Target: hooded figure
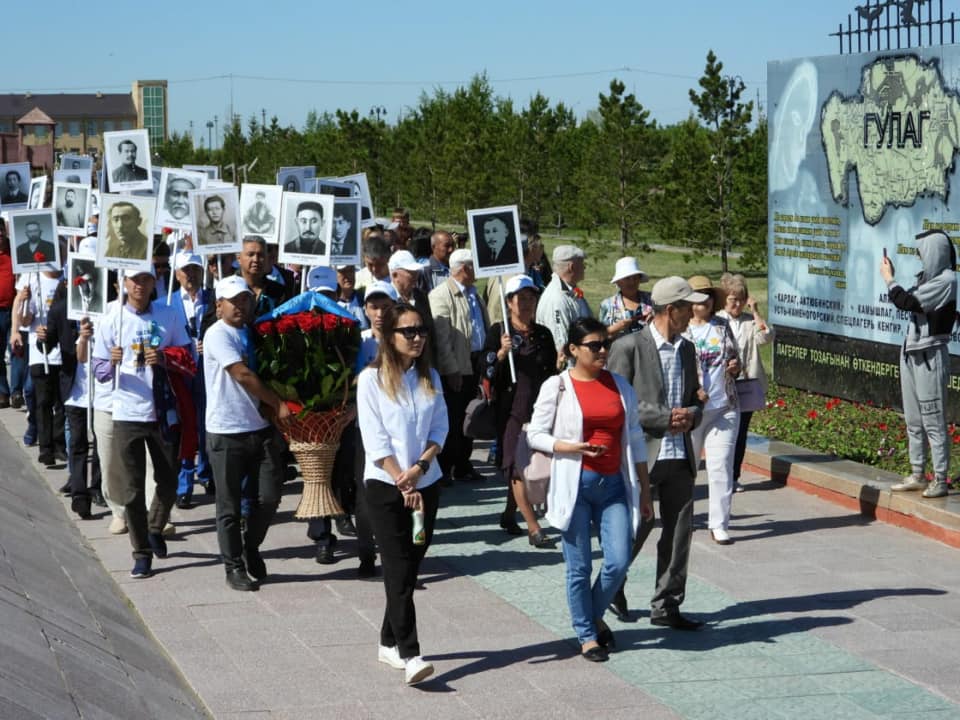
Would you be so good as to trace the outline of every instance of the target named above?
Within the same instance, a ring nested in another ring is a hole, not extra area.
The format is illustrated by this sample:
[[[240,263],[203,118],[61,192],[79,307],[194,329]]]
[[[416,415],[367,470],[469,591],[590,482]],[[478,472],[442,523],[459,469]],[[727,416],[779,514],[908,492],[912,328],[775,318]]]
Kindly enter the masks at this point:
[[[889,259],[884,257],[881,266],[881,275],[887,284],[889,300],[899,309],[910,312],[911,316],[900,358],[900,373],[902,400],[907,430],[911,474],[890,488],[894,491],[923,490],[923,497],[933,498],[948,495],[947,481],[950,449],[948,440],[945,404],[950,368],[948,344],[956,317],[957,292],[955,247],[943,230],[931,230],[916,236],[917,250],[923,269],[917,276],[917,284],[907,291],[894,280],[894,269]],[[926,440],[929,440],[935,479],[928,486],[924,478],[926,455]]]

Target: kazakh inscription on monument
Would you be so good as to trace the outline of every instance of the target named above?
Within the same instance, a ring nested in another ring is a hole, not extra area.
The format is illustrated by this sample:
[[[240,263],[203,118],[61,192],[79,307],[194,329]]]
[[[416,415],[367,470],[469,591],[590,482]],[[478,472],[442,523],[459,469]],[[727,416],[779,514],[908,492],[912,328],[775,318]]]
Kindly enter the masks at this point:
[[[936,195],[946,202],[954,156],[960,148],[960,100],[953,90],[946,88],[937,61],[923,63],[915,57],[887,57],[875,61],[863,69],[859,96],[845,97],[835,90],[822,106],[820,127],[827,163],[831,192],[835,201],[847,206],[849,173],[856,172],[864,219],[873,226],[881,220],[887,207],[911,206],[918,197]]]

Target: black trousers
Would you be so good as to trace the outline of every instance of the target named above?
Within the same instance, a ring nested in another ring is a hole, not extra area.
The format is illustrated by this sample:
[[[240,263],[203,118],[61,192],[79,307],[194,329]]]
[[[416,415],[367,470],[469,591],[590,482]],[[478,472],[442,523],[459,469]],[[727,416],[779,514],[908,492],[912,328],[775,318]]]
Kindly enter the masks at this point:
[[[735,482],[739,481],[741,474],[741,468],[744,458],[748,431],[753,412],[741,412],[738,433],[735,445],[734,464],[733,478]]]
[[[226,570],[244,568],[244,548],[258,549],[265,537],[279,505],[285,468],[283,454],[285,446],[279,434],[272,425],[254,432],[233,434],[206,433],[207,452],[216,488],[216,507],[217,539]],[[241,534],[241,484],[245,479],[247,496],[250,500],[250,507],[246,522],[246,534]]]
[[[658,501],[660,511],[662,530],[657,546],[656,588],[651,603],[652,615],[663,615],[677,612],[684,599],[692,535],[694,478],[691,474],[688,460],[657,460],[650,473],[650,481],[654,496]],[[637,556],[655,524],[655,518],[641,521],[633,547],[631,560]]]
[[[111,474],[120,487],[114,488],[111,484],[109,495],[116,502],[124,507],[134,559],[148,558],[152,556],[147,534],[160,534],[168,520],[176,495],[178,463],[176,459],[176,452],[179,442],[168,442],[164,440],[158,423],[114,420],[113,452],[120,471]],[[156,486],[156,493],[148,512],[145,502],[146,462],[146,452],[150,453]]]
[[[49,365],[49,373],[44,373],[44,365],[32,365],[30,369],[36,396],[36,415],[39,456],[52,456],[57,451],[65,453],[66,449],[64,421],[65,422],[64,408],[60,391],[60,365]]]
[[[454,391],[444,382],[444,399],[447,407],[449,426],[447,438],[437,460],[445,477],[463,477],[472,473],[473,467],[470,459],[473,449],[474,440],[463,435],[463,424],[467,405],[477,395],[478,383],[476,374],[462,375],[462,382],[459,390]]]
[[[407,659],[421,654],[416,625],[416,614],[413,596],[420,565],[431,542],[439,501],[439,485],[435,483],[422,490],[426,544],[414,546],[412,536],[412,511],[404,507],[403,497],[394,485],[369,478],[366,482],[366,499],[375,536],[379,547],[383,571],[386,606],[380,634],[380,644],[388,647],[397,646],[401,658]]]
[[[84,497],[90,495],[89,490],[99,490],[101,486],[101,473],[95,438],[88,434],[86,408],[69,405],[65,405],[64,410],[70,426],[70,449],[69,480],[72,497]],[[91,466],[88,473],[88,455],[92,455]]]

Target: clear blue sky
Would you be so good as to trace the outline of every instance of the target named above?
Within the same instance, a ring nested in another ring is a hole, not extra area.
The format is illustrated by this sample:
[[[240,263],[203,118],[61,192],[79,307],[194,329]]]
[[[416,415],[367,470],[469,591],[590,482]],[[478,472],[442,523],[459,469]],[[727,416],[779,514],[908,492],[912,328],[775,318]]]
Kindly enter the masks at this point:
[[[838,3],[825,0],[785,3],[767,0],[663,2],[616,0],[589,3],[524,0],[473,2],[347,2],[271,0],[264,2],[205,0],[172,4],[103,0],[77,5],[75,0],[51,0],[40,11],[35,3],[13,3],[4,9],[5,56],[18,58],[16,73],[3,73],[1,92],[124,91],[134,79],[168,79],[170,130],[186,131],[192,119],[198,144],[206,122],[219,115],[221,129],[230,107],[231,81],[210,76],[262,76],[271,80],[233,79],[233,109],[245,119],[264,108],[284,125],[302,126],[309,110],[355,109],[365,114],[374,106],[385,106],[390,122],[439,84],[447,90],[485,70],[499,96],[510,97],[521,108],[538,89],[553,101],[562,100],[583,118],[613,77],[620,77],[659,123],[670,124],[691,112],[687,92],[703,71],[707,50],[713,48],[729,74],[741,76],[748,85],[748,97],[766,102],[766,61],[837,53],[837,39],[828,37],[858,2]],[[67,24],[48,22],[42,18],[70,18]]]

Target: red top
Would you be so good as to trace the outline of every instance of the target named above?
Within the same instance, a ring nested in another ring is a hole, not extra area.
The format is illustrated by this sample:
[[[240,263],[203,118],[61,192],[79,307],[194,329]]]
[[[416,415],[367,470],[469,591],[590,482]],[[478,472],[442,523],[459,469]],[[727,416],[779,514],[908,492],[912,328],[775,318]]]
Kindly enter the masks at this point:
[[[11,308],[16,295],[14,275],[12,269],[12,259],[10,254],[6,252],[0,252],[0,308],[5,309]]]
[[[621,442],[623,425],[625,420],[624,410],[620,395],[612,375],[607,371],[603,371],[595,381],[582,381],[571,378],[583,415],[583,435],[584,441],[594,445],[604,445],[607,449],[603,454],[594,458],[584,455],[582,465],[584,469],[607,475],[619,472],[621,464]]]

